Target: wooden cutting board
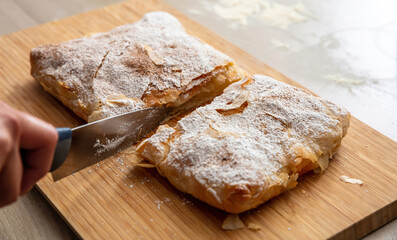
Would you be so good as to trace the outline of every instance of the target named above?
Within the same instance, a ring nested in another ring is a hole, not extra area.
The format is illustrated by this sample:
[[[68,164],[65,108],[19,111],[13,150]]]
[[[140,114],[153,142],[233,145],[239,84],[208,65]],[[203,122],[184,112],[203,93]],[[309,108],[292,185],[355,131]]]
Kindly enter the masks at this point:
[[[223,231],[220,227],[226,214],[176,190],[166,179],[160,176],[155,169],[145,169],[135,166],[134,156],[130,154],[120,154],[62,180],[54,183],[49,175],[37,184],[42,193],[79,236],[88,239],[277,239],[359,238],[391,220],[397,217],[397,144],[361,122],[353,118],[347,135],[329,167],[322,175],[310,173],[302,177],[299,186],[289,191],[253,210],[240,215],[245,224],[255,223],[261,226],[261,230],[254,231],[247,228],[234,231]],[[162,10],[174,14],[184,25],[189,33],[196,36],[232,57],[249,72],[266,74],[289,84],[297,85],[292,81],[223,39],[171,8],[155,0],[143,1],[135,0],[93,11],[0,37],[0,98],[14,107],[39,117],[59,127],[64,126],[73,127],[84,123],[59,102],[43,91],[30,75],[29,52],[31,48],[41,44],[62,41],[80,37],[93,32],[107,31],[116,26],[137,21],[148,11]],[[339,179],[340,174],[363,180],[362,186],[345,183]]]

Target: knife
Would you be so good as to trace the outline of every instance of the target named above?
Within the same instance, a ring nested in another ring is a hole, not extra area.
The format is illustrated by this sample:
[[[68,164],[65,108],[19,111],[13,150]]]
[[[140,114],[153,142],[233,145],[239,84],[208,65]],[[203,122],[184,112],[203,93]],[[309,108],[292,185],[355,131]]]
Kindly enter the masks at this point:
[[[169,111],[167,108],[150,107],[142,110],[134,111],[90,123],[72,129],[68,128],[57,128],[59,137],[50,171],[54,180],[57,181],[78,171],[101,161],[128,147],[137,142],[154,129],[165,117]]]

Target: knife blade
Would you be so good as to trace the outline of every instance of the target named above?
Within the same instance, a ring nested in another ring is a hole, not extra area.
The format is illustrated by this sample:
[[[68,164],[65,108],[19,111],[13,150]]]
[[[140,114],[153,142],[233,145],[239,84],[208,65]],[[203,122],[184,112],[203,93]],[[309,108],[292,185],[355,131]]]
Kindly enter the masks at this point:
[[[76,172],[101,161],[128,147],[137,142],[158,126],[165,117],[169,111],[167,108],[150,107],[142,110],[134,111],[90,123],[72,129],[68,128],[57,128],[59,136],[50,172],[55,182]]]

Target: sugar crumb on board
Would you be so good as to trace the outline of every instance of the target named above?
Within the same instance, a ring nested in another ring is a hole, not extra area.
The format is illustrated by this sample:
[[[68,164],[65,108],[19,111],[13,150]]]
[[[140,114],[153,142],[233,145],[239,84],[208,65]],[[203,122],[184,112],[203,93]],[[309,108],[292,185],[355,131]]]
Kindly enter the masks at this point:
[[[164,202],[161,200],[156,200],[153,202],[157,204],[157,208],[160,210],[161,210],[161,206]]]
[[[122,158],[117,158],[116,161],[118,164],[123,166],[124,164],[124,159]]]
[[[346,183],[356,184],[361,185],[363,185],[363,181],[362,181],[358,179],[351,178],[345,175],[342,175],[338,178],[340,178],[340,180]]]

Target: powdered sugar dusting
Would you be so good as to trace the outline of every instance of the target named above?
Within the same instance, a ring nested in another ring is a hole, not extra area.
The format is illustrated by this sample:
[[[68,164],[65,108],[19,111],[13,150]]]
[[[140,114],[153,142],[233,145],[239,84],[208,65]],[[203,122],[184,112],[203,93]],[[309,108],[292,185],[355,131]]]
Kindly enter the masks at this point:
[[[215,201],[222,202],[226,196],[222,196],[223,189],[232,186],[256,186],[260,189],[265,189],[273,183],[285,182],[277,173],[282,168],[291,164],[301,153],[295,149],[303,149],[328,162],[328,153],[332,153],[341,139],[346,133],[350,115],[347,111],[325,100],[313,96],[305,91],[280,82],[265,76],[256,75],[253,82],[244,85],[244,80],[233,84],[226,88],[223,94],[215,99],[211,104],[199,108],[178,122],[174,129],[167,127],[162,127],[149,140],[152,152],[161,152],[165,159],[157,162],[159,170],[166,169],[175,176],[177,171],[178,179],[173,181],[185,181],[192,178],[200,184],[205,186],[209,194],[214,196]],[[164,144],[169,145],[169,155],[164,154]],[[175,129],[181,133],[175,138],[170,137]],[[186,182],[183,191],[191,192]],[[230,106],[234,106],[236,113],[230,113]],[[245,102],[240,100],[247,98]]]
[[[188,91],[194,86],[193,82],[202,80],[194,78],[212,72],[216,67],[227,65],[232,59],[196,38],[187,34],[179,21],[170,14],[163,12],[153,12],[145,15],[139,22],[118,27],[106,33],[99,33],[86,37],[58,44],[46,45],[33,49],[31,53],[32,58],[37,62],[32,68],[32,74],[35,78],[45,82],[47,86],[51,86],[54,79],[61,83],[75,95],[78,100],[72,102],[78,108],[83,108],[88,117],[94,110],[101,111],[97,117],[102,117],[128,111],[132,109],[140,109],[145,107],[142,97],[153,92],[162,91],[171,89],[182,93]],[[119,96],[123,98],[134,99],[134,102],[127,102],[129,107],[107,107],[107,101],[110,96]],[[36,70],[35,65],[41,65]]]

